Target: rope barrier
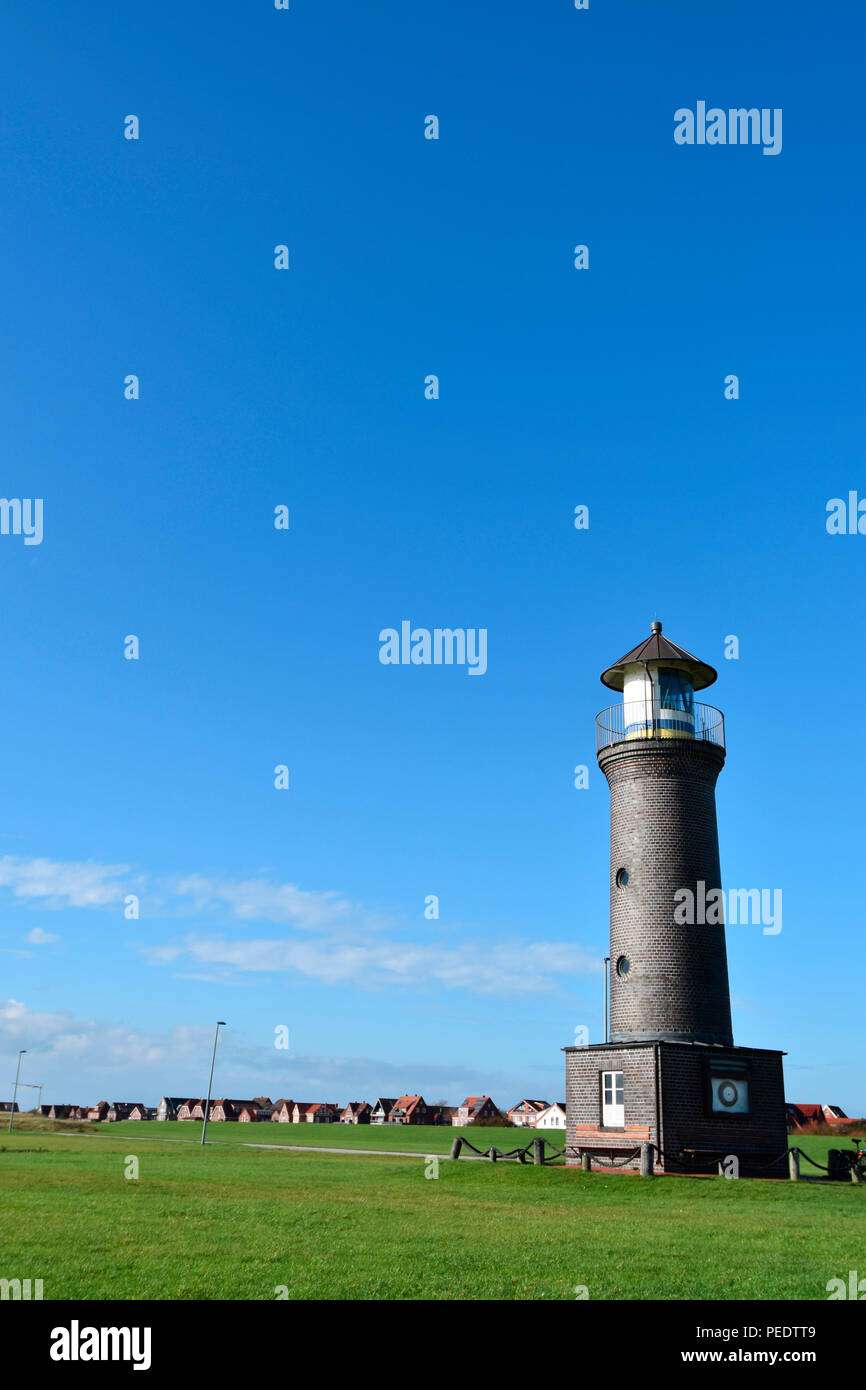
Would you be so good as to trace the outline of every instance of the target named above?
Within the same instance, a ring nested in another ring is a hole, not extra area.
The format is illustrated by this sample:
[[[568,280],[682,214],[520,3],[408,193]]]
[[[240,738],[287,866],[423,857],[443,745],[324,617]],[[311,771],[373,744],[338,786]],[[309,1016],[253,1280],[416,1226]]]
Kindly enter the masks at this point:
[[[469,1150],[478,1157],[497,1160],[534,1156],[536,1137],[528,1144],[505,1152],[492,1145],[487,1150],[480,1150],[466,1138],[461,1136],[461,1147]],[[703,1159],[697,1154],[682,1153],[672,1157],[655,1144],[648,1144],[659,1161],[666,1165],[687,1163],[693,1166],[705,1166],[708,1162],[721,1161],[728,1156],[718,1151],[708,1151]],[[761,1172],[780,1165],[786,1161],[790,1153],[795,1153],[815,1168],[829,1175],[829,1167],[821,1164],[798,1146],[784,1151],[765,1162],[747,1158],[748,1166]],[[583,1149],[578,1145],[565,1144],[563,1149],[554,1149],[549,1141],[537,1136],[541,1141],[542,1164],[546,1164],[563,1157],[581,1157],[584,1152],[600,1157],[597,1147]],[[615,1158],[609,1150],[603,1158],[606,1167],[620,1168],[632,1163],[641,1155],[641,1145]]]
[[[802,1160],[804,1159],[820,1170],[829,1174],[829,1167],[820,1164],[815,1160],[811,1158],[809,1154],[798,1147],[791,1151],[796,1152]]]
[[[788,1157],[790,1150],[786,1149],[784,1152],[778,1155],[766,1163],[758,1163],[748,1160],[750,1167],[755,1167],[760,1171],[764,1170],[782,1163],[787,1163]]]

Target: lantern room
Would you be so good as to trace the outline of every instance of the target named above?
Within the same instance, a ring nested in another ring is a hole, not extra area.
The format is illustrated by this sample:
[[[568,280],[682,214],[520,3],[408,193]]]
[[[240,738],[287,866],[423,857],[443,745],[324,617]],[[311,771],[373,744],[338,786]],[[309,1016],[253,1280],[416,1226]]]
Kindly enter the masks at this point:
[[[707,738],[707,706],[696,704],[695,693],[711,685],[717,678],[716,670],[662,635],[662,622],[652,621],[650,637],[601,673],[601,680],[608,688],[622,692],[622,705],[603,712],[599,717],[600,745],[640,738]],[[722,742],[722,735],[712,740]]]

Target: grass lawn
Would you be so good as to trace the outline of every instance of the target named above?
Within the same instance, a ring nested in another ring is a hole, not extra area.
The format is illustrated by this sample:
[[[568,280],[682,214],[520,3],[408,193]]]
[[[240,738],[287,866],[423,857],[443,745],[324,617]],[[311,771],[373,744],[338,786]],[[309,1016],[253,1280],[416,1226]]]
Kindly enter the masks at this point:
[[[433,1151],[437,1130],[414,1130],[420,1156],[408,1159],[248,1149],[228,1139],[244,1126],[213,1126],[228,1137],[209,1146],[148,1140],[152,1130],[182,1135],[187,1126],[134,1124],[103,1127],[99,1137],[52,1133],[42,1127],[0,1136],[0,1188],[3,1216],[2,1277],[43,1278],[45,1298],[272,1299],[283,1284],[291,1299],[571,1299],[585,1285],[591,1299],[826,1298],[826,1282],[861,1264],[866,1232],[866,1186],[679,1178],[641,1178],[507,1164],[440,1162],[438,1178],[426,1178],[424,1154]],[[348,1141],[369,1134],[371,1145],[381,1142],[375,1127],[301,1127]],[[129,1154],[138,1157],[139,1180],[124,1177]],[[257,1140],[261,1130],[290,1130],[289,1126],[249,1126]]]

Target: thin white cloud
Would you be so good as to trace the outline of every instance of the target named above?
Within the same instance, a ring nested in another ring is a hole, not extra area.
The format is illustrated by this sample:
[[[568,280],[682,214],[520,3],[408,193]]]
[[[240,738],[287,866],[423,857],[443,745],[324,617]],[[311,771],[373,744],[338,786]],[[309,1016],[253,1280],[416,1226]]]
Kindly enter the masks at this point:
[[[186,966],[227,967],[239,972],[275,973],[292,971],[327,984],[371,988],[393,985],[423,989],[431,984],[483,994],[516,995],[544,992],[561,986],[564,978],[599,972],[601,961],[578,946],[557,942],[488,944],[476,942],[454,947],[437,943],[408,943],[374,939],[350,943],[328,939],[246,939],[238,941],[212,938],[189,938],[182,944],[139,948],[152,965],[182,964]]]
[[[320,930],[333,927],[345,921],[356,909],[338,893],[333,891],[306,891],[291,883],[275,883],[256,878],[237,881],[212,879],[202,875],[189,875],[174,882],[173,887],[176,894],[183,898],[189,898],[197,912],[215,906],[229,909],[232,915],[242,920],[259,920],[289,924],[301,930]]]
[[[16,897],[28,899],[43,899],[42,905],[50,908],[107,906],[121,900],[125,891],[118,878],[129,873],[129,866],[16,858],[8,855],[0,857],[0,887],[9,887]]]
[[[328,984],[374,989],[389,986],[425,990],[432,985],[482,995],[517,996],[549,992],[576,975],[595,975],[601,970],[600,958],[573,943],[550,941],[489,942],[468,930],[458,945],[453,934],[412,941],[400,938],[401,925],[352,902],[337,891],[312,891],[259,876],[235,880],[192,874],[150,883],[143,875],[133,875],[129,866],[4,857],[0,858],[0,886],[41,907],[117,907],[133,885],[142,898],[142,915],[152,924],[161,916],[222,917],[222,924],[258,922],[274,924],[290,931],[278,939],[263,937],[230,941],[212,935],[139,946],[152,966],[174,966],[177,974],[233,984],[248,974],[292,972]],[[41,946],[56,938],[38,926],[28,934],[28,942]]]
[[[11,999],[0,1003],[0,1043],[11,1044],[14,1051],[24,1047],[31,1058],[39,1057],[41,1066],[46,1059],[59,1062],[70,1061],[100,1069],[130,1069],[143,1063],[169,1063],[190,1056],[198,1057],[206,1052],[210,1029],[180,1026],[163,1035],[149,1035],[123,1025],[79,1019],[66,1010],[50,1013],[31,1010],[21,1001]]]
[[[39,945],[49,944],[60,940],[59,936],[45,931],[40,927],[35,927],[25,935],[25,939],[28,943]]]

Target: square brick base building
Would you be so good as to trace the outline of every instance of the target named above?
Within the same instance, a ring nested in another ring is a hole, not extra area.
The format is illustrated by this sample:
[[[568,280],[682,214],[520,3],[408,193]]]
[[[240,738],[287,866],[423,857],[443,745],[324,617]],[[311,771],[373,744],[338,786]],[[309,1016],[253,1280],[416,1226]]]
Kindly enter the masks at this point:
[[[579,1150],[592,1154],[594,1166],[639,1167],[639,1145],[653,1144],[655,1168],[668,1173],[715,1172],[719,1161],[736,1155],[740,1175],[784,1176],[784,1160],[773,1168],[766,1165],[787,1149],[782,1052],[734,1046],[724,1047],[660,1040],[652,1042],[614,1043],[566,1048],[567,1165],[580,1163]]]

